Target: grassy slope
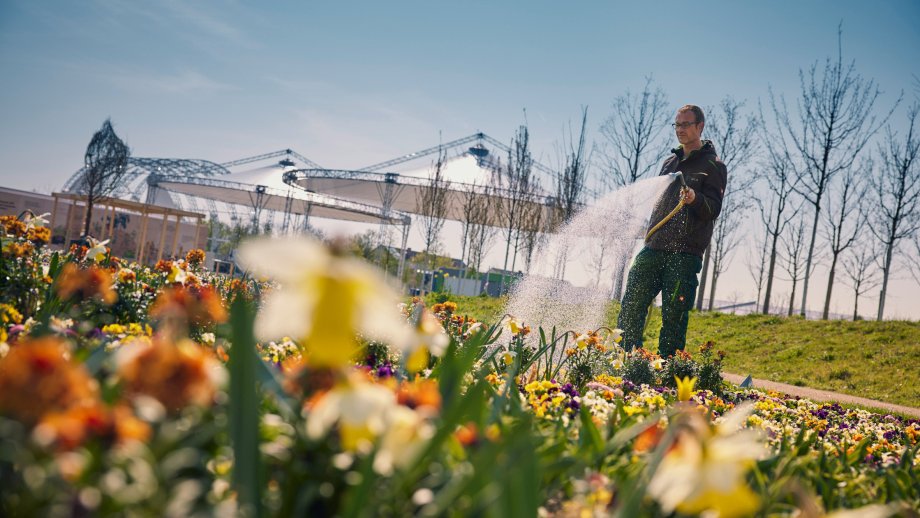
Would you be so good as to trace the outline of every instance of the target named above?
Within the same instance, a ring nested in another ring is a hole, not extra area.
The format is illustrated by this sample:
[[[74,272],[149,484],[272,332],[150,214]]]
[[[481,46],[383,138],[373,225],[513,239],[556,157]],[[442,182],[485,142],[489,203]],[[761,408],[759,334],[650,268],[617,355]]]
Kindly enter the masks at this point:
[[[835,391],[920,408],[920,322],[890,321],[881,322],[869,321],[807,321],[797,317],[790,318],[762,315],[739,316],[719,313],[692,313],[688,332],[688,350],[694,352],[701,343],[710,340],[727,353],[725,371],[803,386]],[[502,316],[504,299],[451,296],[459,307],[459,311],[490,324]],[[646,346],[654,350],[660,326],[660,314],[654,309],[646,330]],[[615,323],[616,307],[610,309],[610,324]]]

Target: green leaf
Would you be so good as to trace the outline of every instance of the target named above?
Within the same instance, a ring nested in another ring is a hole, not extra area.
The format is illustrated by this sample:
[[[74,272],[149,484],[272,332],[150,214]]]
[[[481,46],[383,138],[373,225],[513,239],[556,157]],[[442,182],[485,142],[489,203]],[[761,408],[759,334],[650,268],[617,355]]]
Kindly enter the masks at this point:
[[[259,477],[261,469],[259,455],[259,397],[256,385],[257,378],[256,369],[257,362],[261,362],[256,353],[253,325],[255,311],[252,305],[242,297],[238,297],[231,306],[231,319],[233,334],[233,342],[229,354],[230,388],[229,429],[234,456],[232,483],[238,494],[239,507],[244,515],[259,516],[261,499]]]

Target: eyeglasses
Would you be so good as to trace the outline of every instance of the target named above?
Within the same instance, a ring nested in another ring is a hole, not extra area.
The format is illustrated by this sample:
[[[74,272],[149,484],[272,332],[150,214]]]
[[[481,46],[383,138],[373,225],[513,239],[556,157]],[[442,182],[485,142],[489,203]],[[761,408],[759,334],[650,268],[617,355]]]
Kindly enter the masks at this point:
[[[695,125],[699,123],[697,122],[684,122],[682,123],[673,123],[671,124],[672,128],[677,129],[685,129]]]

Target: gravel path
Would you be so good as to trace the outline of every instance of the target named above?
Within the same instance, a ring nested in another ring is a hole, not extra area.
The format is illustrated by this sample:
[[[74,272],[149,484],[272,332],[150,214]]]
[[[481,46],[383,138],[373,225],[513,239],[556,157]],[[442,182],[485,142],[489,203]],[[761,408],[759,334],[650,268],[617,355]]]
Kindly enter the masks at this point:
[[[920,408],[916,408],[892,404],[866,398],[816,389],[775,382],[754,378],[752,388],[774,391],[810,399],[816,401],[828,401],[859,405],[864,407],[902,414],[916,418],[920,418]],[[739,385],[744,380],[745,376],[723,372],[723,379]]]

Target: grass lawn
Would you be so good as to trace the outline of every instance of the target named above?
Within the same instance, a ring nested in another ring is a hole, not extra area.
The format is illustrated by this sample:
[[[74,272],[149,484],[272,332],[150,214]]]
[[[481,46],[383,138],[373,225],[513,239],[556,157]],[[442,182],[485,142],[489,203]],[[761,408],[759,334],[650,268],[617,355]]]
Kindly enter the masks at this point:
[[[688,351],[695,352],[704,341],[714,341],[716,348],[726,352],[725,371],[801,386],[834,391],[901,405],[920,407],[920,322],[892,321],[810,321],[797,317],[782,317],[770,315],[735,315],[719,313],[691,313],[688,334]],[[458,312],[469,315],[486,323],[492,323],[502,316],[505,299],[451,296],[450,300],[458,303]],[[656,308],[652,312],[645,334],[646,347],[655,350],[660,326],[660,314]],[[609,325],[615,325],[618,308],[614,303],[609,310]]]

